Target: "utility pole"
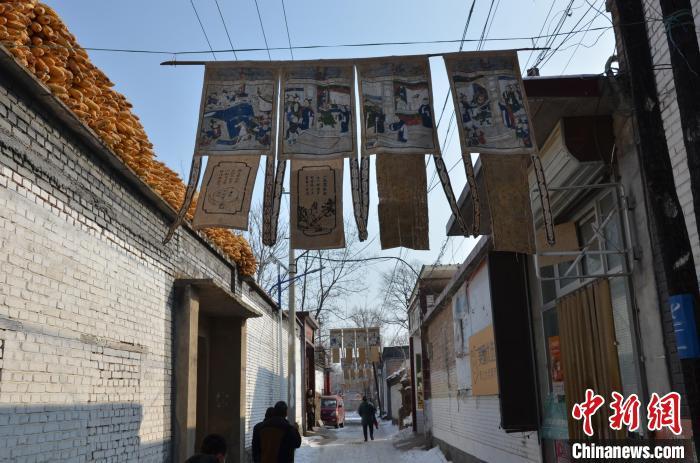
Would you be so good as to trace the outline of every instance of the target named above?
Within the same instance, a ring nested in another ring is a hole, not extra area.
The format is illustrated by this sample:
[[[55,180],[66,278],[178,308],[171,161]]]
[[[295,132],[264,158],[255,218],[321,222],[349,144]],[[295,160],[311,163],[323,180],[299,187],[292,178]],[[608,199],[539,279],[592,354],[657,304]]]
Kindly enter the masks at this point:
[[[290,236],[289,243],[289,289],[288,299],[289,315],[288,356],[288,422],[294,426],[296,418],[296,325],[295,292],[296,266],[295,254]]]
[[[693,255],[685,222],[675,186],[673,171],[661,115],[649,39],[647,35],[643,0],[614,0],[612,7],[617,35],[622,41],[621,51],[626,69],[621,75],[628,83],[634,110],[634,122],[642,181],[645,186],[645,205],[650,224],[649,229],[662,319],[667,326],[671,317],[669,299],[671,295],[691,294],[697,302],[698,284]],[[674,390],[685,389],[683,414],[690,418],[700,416],[700,399],[697,394],[698,380],[688,373],[687,363],[682,362],[682,379],[671,375],[671,385]],[[676,343],[674,332],[664,331],[664,340],[667,362],[680,363],[675,349]],[[700,420],[694,418],[692,431],[696,452],[700,452]]]

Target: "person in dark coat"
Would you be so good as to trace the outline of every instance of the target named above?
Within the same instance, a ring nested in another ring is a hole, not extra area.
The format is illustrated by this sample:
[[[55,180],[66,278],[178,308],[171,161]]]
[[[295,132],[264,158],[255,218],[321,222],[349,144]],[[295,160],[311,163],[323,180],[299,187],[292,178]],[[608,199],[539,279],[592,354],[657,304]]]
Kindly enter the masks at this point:
[[[275,403],[273,416],[263,422],[258,429],[258,439],[254,439],[252,451],[254,458],[260,458],[255,462],[264,463],[289,463],[294,461],[294,451],[301,446],[301,437],[297,428],[288,423],[286,418],[288,407],[284,401]]]
[[[189,458],[185,463],[224,463],[226,459],[227,447],[225,438],[216,434],[210,434],[203,439],[201,447],[201,453],[200,453]]]
[[[268,407],[265,414],[264,420],[258,423],[253,427],[252,448],[252,455],[254,463],[260,463],[260,429],[264,424],[268,420],[274,416],[275,411],[274,407]]]
[[[374,428],[376,409],[368,400],[366,396],[363,396],[362,401],[358,409],[359,416],[360,414],[364,437],[365,443],[367,440],[368,428],[371,440],[374,440],[373,434]]]

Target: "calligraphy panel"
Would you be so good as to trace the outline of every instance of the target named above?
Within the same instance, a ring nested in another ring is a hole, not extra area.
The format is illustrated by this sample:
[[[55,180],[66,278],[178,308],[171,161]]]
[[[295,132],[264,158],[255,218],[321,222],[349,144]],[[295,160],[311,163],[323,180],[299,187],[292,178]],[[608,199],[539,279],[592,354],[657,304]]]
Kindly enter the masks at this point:
[[[282,120],[282,141],[281,146],[282,154],[296,159],[303,158],[316,158],[320,156],[343,156],[355,152],[355,142],[353,114],[355,108],[354,95],[354,72],[352,64],[323,65],[303,64],[296,63],[283,69],[282,80],[283,103]]]
[[[248,230],[248,218],[260,157],[256,156],[238,156],[234,157],[217,155],[209,157],[202,185],[202,190],[196,208],[193,221],[193,228],[222,227],[243,230]]]
[[[324,161],[292,161],[291,184],[291,209],[290,232],[291,241],[293,249],[330,249],[345,247],[342,198],[343,170],[343,158]]]
[[[270,66],[255,66],[225,63],[210,63],[206,66],[195,151],[196,155],[227,154],[271,155],[274,145],[275,130],[273,122],[275,118],[278,80],[278,71]]]
[[[359,80],[360,104],[362,119],[362,151],[363,155],[384,153],[397,154],[422,154],[439,152],[439,144],[437,140],[432,99],[432,92],[428,57],[414,58],[403,57],[399,59],[366,60],[357,64]]]
[[[534,135],[531,130],[531,120],[520,73],[516,51],[448,54],[444,56],[457,116],[462,152],[469,152],[502,154],[515,153],[532,153],[535,149]]]

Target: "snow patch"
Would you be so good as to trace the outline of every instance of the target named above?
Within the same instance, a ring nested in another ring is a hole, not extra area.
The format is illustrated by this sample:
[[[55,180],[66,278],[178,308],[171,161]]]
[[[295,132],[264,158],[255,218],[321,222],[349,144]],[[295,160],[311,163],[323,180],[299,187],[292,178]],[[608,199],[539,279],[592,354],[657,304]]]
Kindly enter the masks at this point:
[[[422,450],[412,450],[400,453],[400,463],[450,463],[444,456],[438,447],[434,447],[428,451]]]

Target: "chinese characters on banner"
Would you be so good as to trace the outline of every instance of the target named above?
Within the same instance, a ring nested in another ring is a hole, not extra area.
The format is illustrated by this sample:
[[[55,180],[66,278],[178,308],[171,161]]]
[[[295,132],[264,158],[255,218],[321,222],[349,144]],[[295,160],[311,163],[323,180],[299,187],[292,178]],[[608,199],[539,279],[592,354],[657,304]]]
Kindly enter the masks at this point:
[[[680,394],[676,392],[671,392],[661,397],[656,393],[652,393],[646,411],[649,431],[659,431],[667,429],[677,436],[682,434],[680,403],[681,399]],[[639,430],[641,421],[640,416],[641,401],[636,394],[632,394],[626,398],[618,392],[612,392],[612,400],[609,406],[613,413],[609,416],[608,421],[610,429],[618,431],[625,429],[631,433]],[[576,420],[581,421],[584,434],[590,438],[597,432],[593,427],[593,416],[605,405],[605,399],[588,388],[585,393],[585,400],[580,403],[575,403],[570,414]]]
[[[341,248],[345,246],[345,241],[342,208],[343,159],[334,159],[326,161],[292,161],[291,184],[291,211],[290,236],[292,247],[296,249],[324,249]]]
[[[210,156],[202,185],[202,192],[198,201],[193,221],[193,227],[196,229],[215,226],[244,230],[248,230],[248,219],[253,190],[259,163],[259,157],[247,156],[240,156],[232,157],[216,155]]]

